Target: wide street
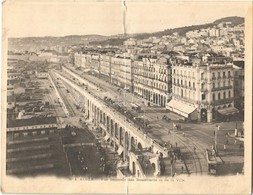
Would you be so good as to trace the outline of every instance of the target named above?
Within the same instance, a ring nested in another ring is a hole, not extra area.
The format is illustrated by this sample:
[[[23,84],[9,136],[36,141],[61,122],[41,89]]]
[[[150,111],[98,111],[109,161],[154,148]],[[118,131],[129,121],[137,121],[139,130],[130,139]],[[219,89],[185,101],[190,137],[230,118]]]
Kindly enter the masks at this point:
[[[240,140],[235,141],[235,139],[231,136],[226,137],[227,132],[233,135],[236,125],[239,132],[242,128],[242,121],[237,121],[218,123],[187,123],[180,120],[180,116],[153,104],[151,106],[147,106],[145,100],[132,94],[119,89],[119,88],[110,84],[91,75],[77,71],[73,67],[69,67],[74,72],[97,86],[98,90],[93,90],[102,100],[104,97],[111,98],[117,104],[123,105],[136,116],[140,116],[144,118],[144,120],[149,121],[151,128],[148,130],[149,136],[162,143],[171,144],[179,146],[183,152],[185,152],[187,157],[186,161],[187,165],[191,172],[195,172],[199,174],[203,174],[207,173],[207,165],[205,153],[205,149],[211,149],[211,146],[214,145],[214,132],[216,125],[221,126],[217,136],[218,152],[224,164],[240,163],[242,167],[244,151]],[[142,109],[141,113],[134,112],[131,108],[131,103],[137,103],[141,105]],[[173,129],[173,123],[181,125],[181,130]],[[161,118],[165,115],[172,119],[171,121],[166,121]],[[228,139],[228,144],[225,151],[224,149],[224,145]]]

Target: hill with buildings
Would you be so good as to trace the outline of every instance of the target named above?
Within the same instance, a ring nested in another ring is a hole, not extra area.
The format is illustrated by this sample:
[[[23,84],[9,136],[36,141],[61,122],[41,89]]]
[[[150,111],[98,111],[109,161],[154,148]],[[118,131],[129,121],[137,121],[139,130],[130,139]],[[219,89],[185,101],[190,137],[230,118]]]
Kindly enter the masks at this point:
[[[182,36],[185,36],[186,32],[191,31],[203,29],[210,28],[220,23],[230,22],[235,26],[244,23],[244,18],[235,16],[233,17],[228,17],[219,19],[214,21],[215,22],[205,24],[197,25],[193,25],[189,26],[181,27],[170,29],[166,29],[166,30],[153,33],[144,33],[131,36],[137,39],[145,39],[151,37],[160,37],[168,35],[172,35],[173,33],[177,33]],[[121,38],[121,39],[114,40],[116,39],[109,39],[102,41],[96,41],[90,43],[93,44],[98,45],[96,44],[103,45],[122,45],[123,43],[127,38]]]
[[[94,45],[99,45],[103,46],[108,45],[117,46],[122,45],[125,40],[129,38],[144,39],[151,37],[160,37],[168,35],[173,35],[171,34],[176,33],[179,35],[183,36],[189,31],[199,30],[202,29],[211,28],[220,23],[225,22],[230,22],[234,26],[244,23],[244,18],[235,16],[233,17],[228,17],[219,19],[211,23],[198,25],[194,25],[169,29],[162,31],[151,33],[128,34],[126,35],[120,34],[111,36],[95,35],[97,34],[91,35],[73,35],[58,37],[49,36],[43,37],[35,37],[13,38],[9,38],[8,50],[39,50],[56,46],[78,46],[87,44]]]

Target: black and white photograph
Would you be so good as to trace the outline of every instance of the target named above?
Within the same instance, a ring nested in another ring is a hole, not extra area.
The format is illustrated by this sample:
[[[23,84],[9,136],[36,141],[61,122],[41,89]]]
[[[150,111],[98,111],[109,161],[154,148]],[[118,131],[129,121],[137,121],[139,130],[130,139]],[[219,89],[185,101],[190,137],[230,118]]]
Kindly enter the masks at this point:
[[[252,107],[251,94],[252,72],[251,47],[247,47],[247,32],[252,32],[252,6],[250,2],[223,2],[127,1],[49,1],[11,0],[3,2],[3,21],[2,34],[3,38],[2,83],[2,183],[4,192],[28,192],[105,193],[180,194],[196,193],[205,194],[230,194],[234,192],[238,194],[250,194],[251,137],[252,133],[251,118],[246,114]],[[153,181],[165,186],[155,190],[141,189],[148,181],[151,186]],[[42,191],[34,185],[26,186],[28,181],[35,182],[41,179],[45,182],[47,177],[49,186],[44,182]],[[52,181],[64,181],[65,186],[52,190]],[[80,186],[78,190],[67,190],[68,182]],[[109,189],[103,190],[99,182],[113,183]],[[118,181],[123,189],[113,191],[113,187]],[[205,189],[197,187],[203,183],[210,186]],[[86,182],[95,184],[90,190]],[[219,185],[211,184],[219,181]],[[132,183],[134,187],[126,187]]]

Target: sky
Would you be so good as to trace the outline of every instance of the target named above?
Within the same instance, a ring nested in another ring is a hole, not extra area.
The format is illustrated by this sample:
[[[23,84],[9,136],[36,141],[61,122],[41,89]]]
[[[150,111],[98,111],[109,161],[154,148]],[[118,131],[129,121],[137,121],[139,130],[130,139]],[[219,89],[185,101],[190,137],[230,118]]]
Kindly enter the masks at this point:
[[[84,35],[89,34],[112,35],[124,33],[123,19],[124,7],[122,1],[106,1],[100,0],[96,2],[92,1],[84,1],[50,0],[38,1],[24,0],[14,3],[13,0],[9,0],[3,4],[3,33],[9,37],[23,37],[46,36]],[[181,3],[158,1],[145,2],[137,1],[126,1],[126,27],[127,33],[133,33],[154,32],[177,27],[208,23],[223,17],[234,16],[239,16],[244,17],[248,9],[249,3],[224,2],[220,3],[216,2],[181,2]]]

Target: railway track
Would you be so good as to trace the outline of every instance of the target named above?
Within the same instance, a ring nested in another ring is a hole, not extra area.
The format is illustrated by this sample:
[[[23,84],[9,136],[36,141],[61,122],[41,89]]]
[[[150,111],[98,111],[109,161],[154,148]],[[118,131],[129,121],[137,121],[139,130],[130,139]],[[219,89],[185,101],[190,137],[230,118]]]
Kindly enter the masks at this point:
[[[193,169],[195,174],[198,175],[202,175],[203,173],[207,173],[207,163],[205,153],[205,149],[197,143],[196,144],[196,140],[193,140],[189,135],[185,135],[184,139],[180,137],[182,136],[180,135],[176,135],[178,134],[174,132],[174,135],[177,140],[184,146],[189,150],[191,158],[189,159],[185,159],[186,161],[191,160],[193,161],[194,168]],[[187,165],[188,167],[188,163],[186,163]]]

